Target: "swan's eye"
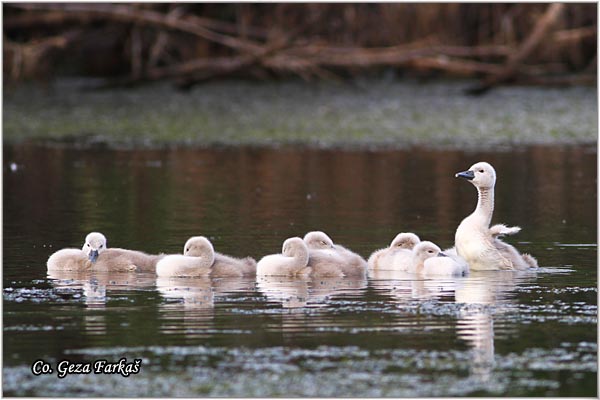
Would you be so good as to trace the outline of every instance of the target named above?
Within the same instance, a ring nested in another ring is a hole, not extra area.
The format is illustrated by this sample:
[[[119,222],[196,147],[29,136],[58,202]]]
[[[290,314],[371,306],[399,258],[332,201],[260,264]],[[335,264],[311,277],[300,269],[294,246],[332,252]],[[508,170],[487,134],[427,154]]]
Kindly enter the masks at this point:
[[[190,249],[188,248],[184,251],[189,252]]]
[[[90,244],[88,243],[85,244],[87,245],[85,246],[90,247]]]
[[[480,173],[484,173],[484,170],[482,169],[479,170]]]
[[[99,248],[103,248],[103,245],[100,245]]]
[[[433,253],[433,250],[428,250],[428,253]]]

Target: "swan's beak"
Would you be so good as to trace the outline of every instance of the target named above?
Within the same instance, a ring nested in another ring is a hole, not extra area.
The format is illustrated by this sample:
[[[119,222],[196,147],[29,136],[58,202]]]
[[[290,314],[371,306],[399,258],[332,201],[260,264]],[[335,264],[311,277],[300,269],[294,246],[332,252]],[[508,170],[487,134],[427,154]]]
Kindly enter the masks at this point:
[[[96,260],[99,254],[98,250],[92,250],[89,254],[89,258],[92,263],[94,263]]]
[[[460,172],[455,174],[455,177],[463,178],[469,180],[475,179],[474,178],[474,172],[469,170],[467,171]]]
[[[438,252],[438,257],[448,257],[447,255],[442,252],[440,252],[439,254]]]

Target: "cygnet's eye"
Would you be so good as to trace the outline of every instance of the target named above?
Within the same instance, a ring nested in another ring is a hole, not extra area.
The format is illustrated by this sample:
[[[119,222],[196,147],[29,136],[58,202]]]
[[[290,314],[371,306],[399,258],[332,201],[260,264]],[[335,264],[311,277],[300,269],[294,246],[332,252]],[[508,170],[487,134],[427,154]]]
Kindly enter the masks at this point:
[[[187,248],[185,250],[186,252],[190,252],[188,251],[191,249]]]
[[[430,254],[434,252],[433,250],[428,250],[428,254],[429,252]]]
[[[88,243],[85,244],[87,245],[85,246],[90,247],[90,244]]]
[[[103,248],[103,247],[102,243],[99,247],[99,248]]]
[[[484,173],[484,170],[482,169],[479,170],[480,173]]]

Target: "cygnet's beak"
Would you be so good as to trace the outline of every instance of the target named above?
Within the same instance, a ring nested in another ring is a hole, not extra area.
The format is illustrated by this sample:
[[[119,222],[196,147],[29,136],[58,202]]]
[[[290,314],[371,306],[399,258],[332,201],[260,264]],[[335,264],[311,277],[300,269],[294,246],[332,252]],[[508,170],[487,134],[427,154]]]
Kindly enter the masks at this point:
[[[469,180],[475,179],[474,178],[474,172],[469,170],[461,172],[455,174],[455,177],[463,178]]]
[[[95,262],[99,254],[98,250],[92,250],[91,252],[90,250],[89,257],[90,261],[93,263]]]
[[[439,254],[438,252],[438,257],[448,257],[447,255],[442,252],[440,252]]]

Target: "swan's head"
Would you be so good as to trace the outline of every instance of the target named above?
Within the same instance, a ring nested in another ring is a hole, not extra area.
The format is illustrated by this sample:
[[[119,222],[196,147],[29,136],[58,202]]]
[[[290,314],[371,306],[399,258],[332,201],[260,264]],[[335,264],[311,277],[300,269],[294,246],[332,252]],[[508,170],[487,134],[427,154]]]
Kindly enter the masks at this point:
[[[104,251],[107,246],[106,241],[106,237],[102,233],[96,232],[90,232],[86,237],[85,242],[82,249],[89,258],[92,263],[95,262],[100,253]]]
[[[391,243],[390,248],[396,248],[412,250],[420,241],[419,237],[413,233],[399,233],[394,239]]]
[[[420,262],[422,262],[429,258],[434,257],[441,256],[445,256],[445,255],[438,246],[433,243],[429,241],[422,241],[413,248],[413,256]]]
[[[307,246],[301,238],[297,237],[292,237],[284,241],[282,248],[282,253],[284,256],[293,257],[300,255],[307,254],[308,250]]]
[[[321,231],[313,231],[308,233],[304,237],[304,241],[309,249],[330,249],[334,247],[333,241],[328,235]]]
[[[494,187],[496,179],[496,174],[495,170],[489,163],[485,162],[478,162],[470,167],[469,170],[457,173],[455,177],[463,178],[468,180],[474,185],[478,188],[485,189],[490,189]]]
[[[206,255],[210,255],[214,254],[214,249],[212,244],[206,237],[202,236],[196,236],[190,238],[185,244],[183,254],[187,256],[196,257],[200,257]]]

